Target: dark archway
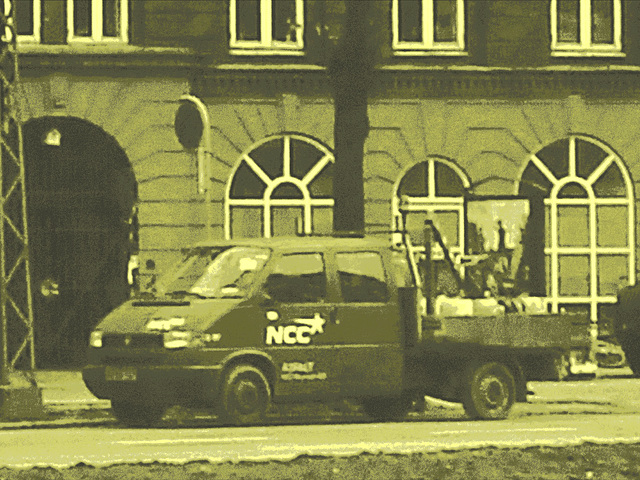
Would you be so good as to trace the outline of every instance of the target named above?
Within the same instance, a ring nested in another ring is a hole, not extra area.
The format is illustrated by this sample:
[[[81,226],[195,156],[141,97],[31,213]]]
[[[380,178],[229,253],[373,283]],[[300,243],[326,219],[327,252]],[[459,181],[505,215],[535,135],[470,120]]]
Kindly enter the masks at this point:
[[[83,363],[90,331],[102,317],[129,297],[129,285],[127,279],[129,257],[137,248],[137,223],[134,213],[137,191],[137,184],[128,158],[115,139],[93,124],[77,118],[67,117],[44,117],[28,121],[23,127],[26,190],[34,313],[35,353],[38,367],[78,366]]]

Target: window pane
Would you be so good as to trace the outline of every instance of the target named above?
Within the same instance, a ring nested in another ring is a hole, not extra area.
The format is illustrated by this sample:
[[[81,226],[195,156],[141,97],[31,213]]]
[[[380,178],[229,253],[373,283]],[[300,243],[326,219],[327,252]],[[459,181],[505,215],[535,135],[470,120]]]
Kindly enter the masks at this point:
[[[628,266],[628,257],[620,255],[610,256],[599,256],[598,261],[598,283],[599,295],[616,295],[620,289],[629,283]]]
[[[343,300],[349,302],[378,302],[386,300],[387,296],[387,289],[381,256],[377,253],[371,252],[357,252],[355,253],[337,253],[336,258],[337,266]]]
[[[303,195],[301,190],[293,183],[286,182],[281,184],[274,189],[271,194],[271,199],[303,199]]]
[[[619,168],[616,164],[612,164],[599,178],[593,185],[596,196],[601,197],[624,197],[627,193],[626,188],[622,174]]]
[[[578,137],[575,141],[576,148],[577,174],[583,178],[587,179],[592,172],[605,160],[608,155],[608,153],[598,146],[592,143],[579,138]]]
[[[559,256],[559,270],[558,274],[559,288],[559,292],[561,296],[588,296],[590,283],[589,277],[590,275],[589,260],[589,256]]]
[[[572,182],[565,184],[558,193],[558,198],[588,198],[588,194],[582,185],[574,182]]]
[[[272,236],[292,236],[296,235],[298,231],[298,227],[300,227],[300,231],[303,231],[302,226],[302,208],[298,207],[272,207],[271,212]]]
[[[605,247],[624,247],[628,246],[628,211],[627,207],[621,206],[598,206],[596,211],[598,228],[597,237],[598,246]]]
[[[443,242],[449,248],[459,245],[459,217],[458,212],[437,212],[434,216],[434,224],[442,237]]]
[[[569,155],[569,139],[562,139],[551,144],[545,147],[536,154],[536,155],[547,167],[554,175],[558,179],[562,178],[568,175],[569,171],[569,165],[568,161]]]
[[[263,236],[262,208],[238,207],[232,207],[230,216],[231,236],[234,238],[240,238],[244,237],[259,238]]]
[[[312,230],[314,234],[331,234],[333,231],[333,208],[321,208],[317,207],[312,209]]]
[[[592,43],[600,43],[613,44],[613,0],[592,0],[591,9],[592,7]]]
[[[329,162],[308,186],[312,198],[332,198],[333,194],[333,185],[332,181],[333,177],[333,162]]]
[[[405,217],[405,230],[409,233],[411,240],[414,245],[424,245],[424,220],[433,218],[433,214],[426,212],[408,212]]]
[[[236,30],[237,40],[255,40],[260,41],[261,36],[260,21],[260,0],[236,0]]]
[[[422,0],[398,0],[398,36],[400,41],[411,42],[423,42],[422,27]]]
[[[120,37],[120,0],[103,0],[103,36],[108,37]]]
[[[545,247],[547,248],[551,247],[551,210],[550,206],[546,205],[545,208]]]
[[[249,166],[246,162],[242,162],[237,169],[232,181],[230,192],[230,198],[239,199],[259,199],[263,198],[266,186],[263,182]]]
[[[436,191],[436,196],[458,197],[462,196],[466,193],[462,179],[454,169],[443,163],[434,160]]]
[[[91,0],[74,0],[74,36],[92,36],[92,31],[91,25],[92,9]]]
[[[279,302],[317,302],[326,297],[326,277],[324,271],[324,263],[321,255],[316,253],[310,254],[297,254],[284,256],[278,260],[274,266],[273,273],[267,278],[265,289],[270,296]]]
[[[434,41],[439,42],[456,42],[457,26],[456,22],[457,14],[457,8],[456,4],[457,0],[434,0],[434,24],[435,28],[434,37]]]
[[[34,35],[33,10],[33,0],[15,0],[15,19],[17,27],[17,31],[18,35]]]
[[[579,27],[579,12],[580,14],[579,0],[557,0],[557,14],[558,36],[558,41],[562,42],[579,43],[580,36]]]
[[[429,162],[421,162],[412,167],[409,171],[406,172],[401,181],[398,190],[398,194],[401,198],[403,195],[418,197],[424,197],[428,196],[428,168]]]
[[[558,244],[562,247],[584,247],[589,246],[589,211],[588,207],[578,206],[558,206]]]
[[[272,13],[272,31],[273,39],[276,40],[286,42],[296,42],[297,38],[296,21],[296,13],[295,0],[273,0]]]
[[[263,171],[272,179],[278,178],[283,175],[284,143],[283,138],[276,138],[261,145],[251,152],[250,156]]]

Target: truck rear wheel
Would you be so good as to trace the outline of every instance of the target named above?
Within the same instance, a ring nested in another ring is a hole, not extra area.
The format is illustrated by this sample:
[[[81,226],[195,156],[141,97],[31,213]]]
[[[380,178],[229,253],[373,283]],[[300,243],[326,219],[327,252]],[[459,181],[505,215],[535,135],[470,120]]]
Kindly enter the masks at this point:
[[[264,374],[258,369],[250,365],[240,365],[233,368],[225,378],[222,396],[222,415],[223,419],[239,425],[259,423],[264,421],[266,412],[271,402],[271,393],[269,384]]]
[[[400,420],[406,416],[412,404],[411,399],[405,396],[401,396],[399,397],[375,397],[367,399],[362,402],[363,409],[366,414],[372,418],[383,421]]]
[[[112,412],[118,420],[126,425],[134,427],[141,427],[152,426],[160,422],[166,409],[164,405],[137,403],[115,399],[111,401]]]
[[[515,381],[513,375],[505,365],[495,362],[480,364],[475,364],[468,368],[464,377],[462,401],[464,409],[468,416],[475,419],[502,419],[507,417],[515,401]]]

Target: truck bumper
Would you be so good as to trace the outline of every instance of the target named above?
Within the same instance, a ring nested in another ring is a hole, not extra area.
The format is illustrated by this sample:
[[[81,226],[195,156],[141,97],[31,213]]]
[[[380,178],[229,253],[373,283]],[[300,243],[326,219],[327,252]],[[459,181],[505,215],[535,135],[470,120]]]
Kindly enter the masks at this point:
[[[135,400],[167,405],[204,406],[213,406],[215,401],[221,374],[222,366],[151,366],[137,367],[109,366],[95,366],[91,365],[85,367],[81,373],[85,384],[92,394],[101,399]]]

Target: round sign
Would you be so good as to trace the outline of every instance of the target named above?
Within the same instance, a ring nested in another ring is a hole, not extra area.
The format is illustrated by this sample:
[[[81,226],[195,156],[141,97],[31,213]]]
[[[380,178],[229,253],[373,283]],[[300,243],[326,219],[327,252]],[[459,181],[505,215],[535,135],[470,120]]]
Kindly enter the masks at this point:
[[[203,134],[204,124],[199,110],[193,102],[189,101],[182,101],[175,115],[174,129],[178,139],[185,149],[193,149],[198,147]]]

